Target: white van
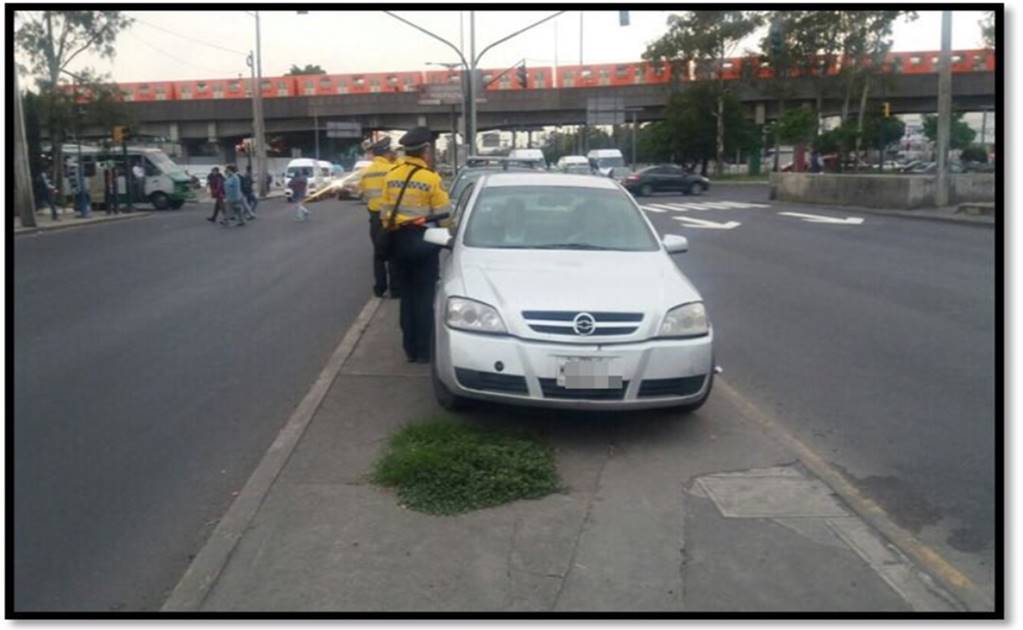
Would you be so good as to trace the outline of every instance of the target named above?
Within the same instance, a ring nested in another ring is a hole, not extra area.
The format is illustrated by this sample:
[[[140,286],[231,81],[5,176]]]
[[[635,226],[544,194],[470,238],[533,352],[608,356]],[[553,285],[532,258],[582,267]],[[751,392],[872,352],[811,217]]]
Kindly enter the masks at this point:
[[[286,196],[290,200],[292,193],[290,187],[290,179],[300,171],[304,174],[307,180],[307,186],[306,195],[310,195],[319,188],[330,183],[332,179],[332,165],[329,161],[317,160],[310,158],[296,158],[289,162],[286,170],[284,183]]]
[[[593,170],[605,176],[611,174],[612,169],[625,166],[624,158],[620,150],[616,149],[595,149],[588,152],[587,157]]]
[[[144,175],[142,181],[133,181],[138,193],[132,195],[134,203],[140,203],[138,192],[158,210],[181,208],[192,195],[189,178],[181,167],[175,163],[160,149],[147,147],[129,146],[125,149],[117,148],[109,149],[95,146],[83,145],[63,144],[62,149],[66,167],[62,188],[65,195],[69,195],[78,188],[79,154],[82,162],[82,183],[87,190],[95,189],[97,183],[92,181],[97,172],[97,166],[116,167],[120,173],[118,180],[118,204],[127,205],[128,195],[128,183],[127,170],[135,166],[143,167]],[[93,199],[94,204],[102,204],[102,199]]]
[[[547,170],[547,162],[541,149],[512,149],[508,156],[509,159],[518,160],[534,164],[538,169]]]

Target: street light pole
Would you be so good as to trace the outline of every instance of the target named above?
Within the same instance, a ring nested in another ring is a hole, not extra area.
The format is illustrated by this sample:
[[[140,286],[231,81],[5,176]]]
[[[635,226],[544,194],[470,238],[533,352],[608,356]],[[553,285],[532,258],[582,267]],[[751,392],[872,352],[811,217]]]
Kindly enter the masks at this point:
[[[951,27],[952,16],[950,10],[942,11],[941,51],[939,59],[938,96],[937,155],[937,180],[936,205],[943,207],[949,203],[947,155],[950,137],[951,111],[951,75],[950,71]]]
[[[29,154],[22,105],[22,96],[18,84],[17,70],[14,71],[15,138],[14,146],[15,150],[15,202],[22,227],[35,227],[35,201],[33,193],[32,180],[29,162]],[[47,190],[47,195],[51,194]]]
[[[476,97],[475,91],[476,87],[476,66],[477,62],[475,50],[475,11],[470,11],[470,64],[468,82],[469,114],[469,118],[466,131],[467,155],[472,156],[477,154],[476,139],[476,126],[477,120]]]
[[[261,42],[260,16],[258,11],[245,12],[254,18],[256,33],[255,66],[256,84],[253,90],[253,103],[255,116],[254,127],[254,148],[256,156],[256,174],[259,196],[264,198],[268,193],[266,178],[267,173],[265,139],[265,125],[262,98]]]

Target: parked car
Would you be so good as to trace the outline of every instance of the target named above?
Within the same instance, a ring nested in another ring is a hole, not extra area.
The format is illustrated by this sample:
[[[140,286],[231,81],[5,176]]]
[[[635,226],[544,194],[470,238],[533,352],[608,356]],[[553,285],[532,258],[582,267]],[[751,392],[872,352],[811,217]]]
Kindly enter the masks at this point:
[[[509,152],[508,159],[515,160],[530,164],[538,170],[547,170],[548,166],[542,150],[538,149],[513,149]]]
[[[643,196],[648,196],[658,192],[672,192],[693,195],[699,195],[708,190],[710,186],[710,180],[700,175],[687,172],[677,165],[671,164],[661,164],[645,168],[625,177],[621,181],[622,185],[631,193]]]
[[[534,172],[488,172],[462,191],[455,204],[450,227],[427,229],[424,239],[443,248],[436,299],[432,380],[437,401],[452,410],[472,399],[548,407],[588,409],[627,409],[678,406],[691,411],[706,402],[711,390],[714,372],[713,333],[700,295],[669,256],[687,250],[687,239],[673,234],[661,239],[634,199],[612,178]]]

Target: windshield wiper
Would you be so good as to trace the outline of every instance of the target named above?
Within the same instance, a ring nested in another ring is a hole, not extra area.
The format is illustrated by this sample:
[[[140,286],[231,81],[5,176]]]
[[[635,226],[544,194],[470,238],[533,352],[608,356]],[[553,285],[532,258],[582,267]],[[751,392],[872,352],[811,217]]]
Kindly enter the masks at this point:
[[[565,249],[588,250],[608,250],[612,248],[583,243],[550,243],[532,246],[535,249]]]

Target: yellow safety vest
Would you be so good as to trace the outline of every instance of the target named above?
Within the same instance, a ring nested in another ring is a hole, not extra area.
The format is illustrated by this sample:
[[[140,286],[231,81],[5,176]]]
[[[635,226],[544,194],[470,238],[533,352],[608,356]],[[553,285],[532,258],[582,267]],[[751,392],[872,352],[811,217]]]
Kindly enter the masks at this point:
[[[370,165],[366,167],[360,179],[360,189],[363,198],[366,202],[369,211],[378,212],[381,206],[384,181],[388,173],[395,165],[384,156],[375,156]]]
[[[386,212],[380,219],[389,225],[392,208],[395,210],[392,228],[437,213],[450,211],[450,201],[447,193],[443,187],[441,177],[435,172],[429,169],[425,161],[417,157],[407,156],[403,162],[392,168],[385,177],[381,208]],[[415,165],[420,167],[409,180],[399,206],[395,209],[395,205],[408,176]]]

